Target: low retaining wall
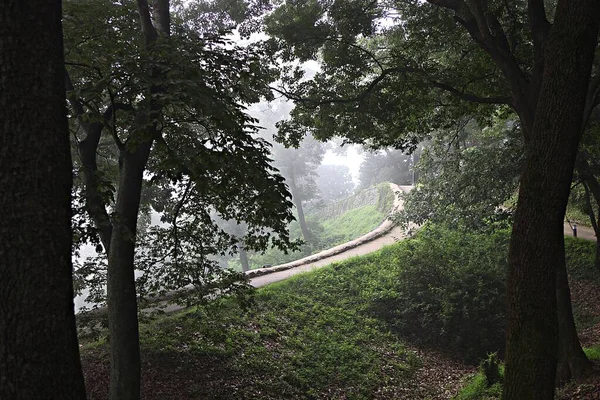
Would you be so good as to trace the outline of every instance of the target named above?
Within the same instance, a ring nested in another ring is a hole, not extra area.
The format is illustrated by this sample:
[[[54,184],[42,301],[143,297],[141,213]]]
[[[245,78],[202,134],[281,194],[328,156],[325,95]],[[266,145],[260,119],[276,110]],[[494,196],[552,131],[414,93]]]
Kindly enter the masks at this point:
[[[269,274],[290,269],[315,262],[341,253],[354,248],[378,238],[386,234],[392,230],[395,225],[390,220],[386,220],[378,227],[374,230],[358,238],[348,242],[320,252],[316,254],[291,262],[275,266],[251,270],[245,273],[250,278]],[[390,182],[390,186],[395,196],[391,212],[402,208],[402,201],[397,194],[400,192],[406,192],[410,190],[410,186],[399,186]]]

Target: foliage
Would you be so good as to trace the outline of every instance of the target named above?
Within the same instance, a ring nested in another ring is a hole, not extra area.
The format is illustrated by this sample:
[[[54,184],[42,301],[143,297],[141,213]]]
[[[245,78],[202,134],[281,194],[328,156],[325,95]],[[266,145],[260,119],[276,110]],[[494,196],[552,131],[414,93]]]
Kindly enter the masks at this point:
[[[507,88],[500,71],[465,31],[455,28],[457,23],[451,14],[438,7],[420,1],[394,2],[372,2],[359,0],[350,2],[325,1],[293,2],[282,4],[266,18],[267,31],[272,37],[270,45],[284,61],[298,59],[302,61],[318,59],[321,63],[320,71],[310,80],[303,79],[302,71],[291,66],[279,90],[294,100],[296,105],[291,119],[280,123],[280,135],[288,141],[298,140],[307,130],[317,138],[324,139],[339,136],[352,143],[366,143],[375,147],[390,146],[401,149],[414,149],[417,143],[437,128],[449,127],[463,115],[476,115],[483,121],[494,111],[494,106],[463,102],[460,95],[477,100],[487,96],[501,98],[506,95]],[[522,40],[522,26],[509,18],[501,21],[510,25],[511,40]],[[512,15],[523,11],[521,6],[499,7],[498,12]],[[518,54],[523,62],[528,62],[527,45],[523,45]],[[384,25],[381,17],[388,17]]]
[[[402,266],[398,278],[397,294],[383,301],[396,318],[396,328],[403,334],[422,344],[444,347],[466,360],[473,361],[485,356],[488,352],[502,350],[504,345],[505,325],[505,282],[508,235],[504,230],[486,236],[463,231],[455,231],[428,225],[421,229],[416,237],[406,242],[404,249],[396,261]]]
[[[358,189],[364,189],[375,185],[382,182],[391,182],[400,185],[411,185],[413,180],[412,167],[412,157],[397,150],[386,149],[385,151],[370,151],[366,153],[359,170],[359,184]]]
[[[264,62],[265,53],[256,46],[239,47],[226,38],[227,31],[193,30],[200,18],[194,9],[200,3],[178,4],[171,14],[172,27],[170,37],[162,37],[149,48],[140,44],[139,20],[134,3],[99,0],[89,1],[70,0],[64,3],[65,49],[69,79],[72,86],[68,92],[75,159],[76,211],[74,221],[77,245],[88,243],[97,244],[102,216],[109,227],[120,221],[114,214],[115,199],[124,193],[120,181],[123,156],[134,152],[144,141],[154,143],[147,164],[143,165],[144,187],[140,214],[161,218],[161,223],[137,232],[137,268],[143,273],[137,283],[141,295],[156,295],[190,285],[207,288],[219,276],[230,283],[235,274],[217,269],[211,257],[236,251],[238,239],[216,226],[213,215],[247,224],[244,246],[260,250],[270,246],[293,249],[297,244],[290,241],[287,226],[292,219],[290,196],[283,179],[272,165],[269,144],[257,136],[257,121],[244,112],[247,105],[272,96],[267,85],[277,77],[276,71]],[[90,262],[77,272],[80,281],[102,286],[105,273],[100,262],[93,271]],[[84,148],[93,142],[92,132],[98,132],[98,141],[91,157],[85,158]],[[157,136],[149,135],[148,126],[159,126]],[[249,11],[238,9],[230,22]],[[93,293],[102,294],[97,286]]]
[[[600,275],[594,266],[595,252],[595,242],[579,238],[575,238],[570,236],[565,236],[565,249],[567,270],[571,278],[579,280],[584,279],[600,282]]]
[[[501,367],[499,359],[497,353],[490,353],[480,364],[480,371],[485,375],[487,385],[491,386],[497,383],[502,383],[503,376]]]
[[[589,226],[593,226],[590,220],[590,212],[592,212],[594,216],[598,216],[598,204],[590,199],[588,202],[588,194],[585,189],[583,184],[577,184],[572,187],[570,192],[569,201],[565,216],[566,220],[571,223],[577,223],[578,225]]]
[[[438,136],[423,153],[418,164],[419,183],[413,190],[404,196],[404,210],[398,214],[397,220],[405,225],[411,222],[421,225],[427,221],[465,229],[489,229],[490,225],[503,221],[510,222],[513,210],[506,207],[507,200],[516,192],[521,169],[522,147],[518,125],[509,120],[497,120],[494,125],[482,129],[471,120],[466,120],[461,129]]]

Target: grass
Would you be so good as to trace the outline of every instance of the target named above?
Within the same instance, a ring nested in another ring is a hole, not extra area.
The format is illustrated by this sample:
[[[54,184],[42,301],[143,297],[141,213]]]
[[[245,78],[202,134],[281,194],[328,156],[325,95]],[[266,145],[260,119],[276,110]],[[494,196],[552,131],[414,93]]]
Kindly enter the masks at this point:
[[[471,378],[468,383],[453,400],[478,400],[499,399],[502,393],[502,387],[501,383],[496,383],[490,386],[488,386],[486,378],[482,372],[479,372]]]
[[[380,225],[384,220],[386,216],[383,212],[379,211],[375,205],[370,205],[348,211],[337,218],[327,220],[322,222],[325,236],[324,240],[327,242],[332,242],[336,244],[340,244],[359,237],[371,231]]]
[[[321,221],[317,220],[314,216],[307,216],[307,222],[309,229],[313,235],[312,243],[305,245],[299,252],[286,254],[276,249],[270,249],[264,254],[254,254],[250,256],[251,268],[258,268],[266,264],[275,265],[296,260],[357,238],[377,228],[385,219],[387,214],[379,210],[378,206],[374,205],[368,205],[362,207],[350,210],[337,217]],[[292,238],[300,238],[301,234],[298,222],[294,221],[290,226],[290,233]]]
[[[584,351],[588,359],[595,361],[600,361],[600,343],[588,348],[584,348]]]
[[[421,357],[434,355],[431,349],[421,351],[418,356],[406,347],[396,327],[397,313],[389,307],[389,299],[399,298],[399,280],[405,268],[407,257],[413,254],[417,242],[403,241],[365,257],[357,257],[256,290],[250,303],[239,303],[232,298],[219,299],[201,308],[189,309],[173,315],[164,315],[149,323],[142,324],[140,331],[143,360],[142,397],[148,399],[292,399],[338,398],[354,399],[427,398],[424,394],[431,387],[444,391],[444,384],[430,380],[433,375],[448,376],[452,371],[441,362],[430,363]],[[84,346],[82,353],[89,400],[106,398],[108,343],[107,339]],[[482,373],[473,376],[457,396],[457,400],[491,399],[500,397],[499,384],[488,387]],[[571,268],[582,268],[582,276],[592,275],[586,269],[586,244],[576,240],[567,242],[567,251]],[[600,359],[600,344],[585,350],[591,359]],[[439,368],[434,374],[424,377],[422,372],[431,368]]]
[[[208,390],[203,386],[205,378],[198,378],[191,390],[205,398],[233,399],[241,397],[228,387],[237,380],[232,377],[243,377],[246,398],[277,399],[323,398],[329,396],[352,399],[371,399],[376,391],[387,385],[395,385],[404,380],[409,380],[419,363],[414,355],[405,349],[400,339],[391,332],[385,321],[373,315],[371,309],[381,292],[392,289],[397,268],[394,262],[394,247],[370,256],[352,259],[257,290],[250,308],[244,309],[233,299],[221,299],[201,309],[187,310],[178,314],[165,316],[141,327],[142,354],[160,355],[159,359],[205,359],[218,371],[213,373],[231,377],[221,387]],[[179,365],[178,369],[190,369],[185,365]],[[94,344],[95,350],[102,345]]]

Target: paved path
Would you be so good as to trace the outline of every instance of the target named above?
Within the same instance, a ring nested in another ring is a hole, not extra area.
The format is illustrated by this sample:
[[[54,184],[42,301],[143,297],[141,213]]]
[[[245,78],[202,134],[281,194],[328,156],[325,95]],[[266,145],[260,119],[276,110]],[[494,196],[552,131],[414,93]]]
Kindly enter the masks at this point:
[[[579,226],[578,224],[577,229],[577,237],[588,240],[595,241],[596,239],[595,233],[593,229],[594,228]],[[573,233],[571,227],[568,222],[565,222],[564,227],[564,235],[567,236],[573,236]]]
[[[353,257],[369,254],[397,241],[405,238],[404,230],[399,227],[394,227],[391,221],[386,221],[375,230],[359,238],[349,242],[324,251],[316,255],[306,257],[295,262],[263,269],[248,271],[250,277],[254,273],[259,273],[262,275],[250,278],[250,284],[255,287],[260,287],[268,284],[286,279],[294,275],[305,272],[340,261]],[[392,184],[391,185],[395,193],[402,192],[408,192],[413,186],[399,186]],[[402,209],[402,201],[397,195],[392,206],[396,210]],[[294,264],[293,268],[285,267],[290,264]]]
[[[393,243],[405,237],[401,228],[395,227],[388,233],[376,239],[340,253],[317,261],[311,262],[289,269],[255,277],[250,279],[250,284],[255,287],[260,287],[268,284],[286,279],[294,275],[308,271],[356,256],[365,255],[378,250],[385,246]]]
[[[302,264],[285,270],[277,271],[278,266],[268,268],[264,275],[254,277],[250,279],[250,284],[255,287],[259,287],[263,286],[286,279],[297,274],[307,272],[315,269],[321,267],[353,257],[364,255],[377,251],[383,247],[394,243],[405,238],[404,230],[399,227],[394,227],[392,230],[377,238],[358,245],[357,246],[339,253],[314,261],[309,260],[312,256],[296,261]],[[593,228],[578,226],[578,237],[581,238],[594,241],[596,238]],[[565,221],[564,230],[565,236],[573,236],[572,230],[569,224]],[[413,187],[409,186],[397,187],[404,192],[407,192]],[[394,208],[401,209],[403,203],[395,201]]]

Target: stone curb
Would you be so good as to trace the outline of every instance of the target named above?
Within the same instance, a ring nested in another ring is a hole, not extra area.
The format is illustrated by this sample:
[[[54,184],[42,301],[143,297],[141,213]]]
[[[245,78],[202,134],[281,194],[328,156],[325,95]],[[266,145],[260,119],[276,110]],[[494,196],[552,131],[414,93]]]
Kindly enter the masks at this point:
[[[251,270],[246,272],[246,277],[251,278],[261,276],[273,273],[287,270],[315,262],[336,255],[374,240],[384,235],[389,232],[394,228],[395,224],[389,220],[385,220],[381,225],[372,231],[356,239],[295,261],[275,266]],[[408,191],[410,187],[406,186],[401,187],[390,182],[390,186],[395,196],[391,212],[402,208],[402,200],[399,198],[398,193]]]

